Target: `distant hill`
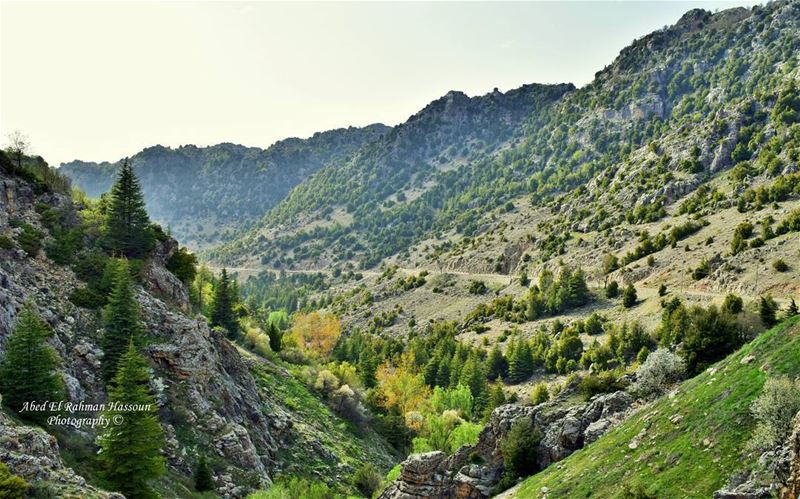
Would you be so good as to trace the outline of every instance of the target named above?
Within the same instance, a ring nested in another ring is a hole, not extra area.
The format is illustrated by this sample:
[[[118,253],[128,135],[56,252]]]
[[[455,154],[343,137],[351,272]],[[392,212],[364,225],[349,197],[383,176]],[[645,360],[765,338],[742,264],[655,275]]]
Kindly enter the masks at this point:
[[[173,148],[158,146],[148,147],[130,158],[142,184],[151,216],[169,228],[178,239],[194,246],[202,246],[218,241],[226,231],[261,215],[286,196],[289,190],[327,164],[342,161],[363,145],[379,138],[392,129],[383,125],[376,124],[361,128],[347,128],[318,133],[307,139],[292,138],[280,141],[266,149],[224,143],[208,147],[189,145]],[[62,165],[59,169],[90,196],[98,197],[109,189],[121,161],[97,163],[76,160]]]

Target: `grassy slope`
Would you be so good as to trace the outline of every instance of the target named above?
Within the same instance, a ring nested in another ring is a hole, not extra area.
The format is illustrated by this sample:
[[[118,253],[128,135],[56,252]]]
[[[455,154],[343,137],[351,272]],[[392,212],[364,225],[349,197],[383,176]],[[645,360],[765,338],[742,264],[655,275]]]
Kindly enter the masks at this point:
[[[540,497],[543,486],[549,488],[547,498],[620,497],[628,485],[641,484],[655,497],[686,498],[709,497],[724,484],[732,473],[755,461],[754,456],[747,456],[746,444],[751,434],[753,423],[749,415],[749,405],[758,396],[768,375],[786,374],[796,376],[800,374],[800,319],[795,318],[772,329],[707,371],[681,384],[675,392],[644,407],[626,422],[591,445],[530,478],[507,497]],[[750,355],[756,356],[752,362],[743,364],[742,359]],[[638,436],[639,446],[631,450],[629,445]],[[677,414],[683,417],[676,424],[672,421]]]
[[[349,473],[336,469],[339,462],[348,465],[355,470],[365,463],[371,463],[382,472],[388,471],[398,460],[386,442],[372,430],[366,426],[359,427],[348,422],[334,414],[328,406],[324,403],[294,376],[287,376],[263,362],[253,369],[258,384],[295,417],[293,429],[299,438],[280,453],[279,458],[283,467],[283,473],[314,478],[322,477],[340,484],[342,489],[349,491],[347,486],[340,481]],[[311,444],[315,441],[335,455],[337,459],[332,460],[315,451]]]

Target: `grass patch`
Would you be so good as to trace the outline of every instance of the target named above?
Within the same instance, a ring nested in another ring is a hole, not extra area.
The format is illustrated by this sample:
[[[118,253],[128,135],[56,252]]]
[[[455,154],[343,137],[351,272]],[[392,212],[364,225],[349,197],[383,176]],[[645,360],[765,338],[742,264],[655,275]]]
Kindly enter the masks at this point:
[[[756,456],[748,455],[746,445],[752,433],[754,423],[749,411],[751,403],[760,393],[767,377],[781,374],[800,376],[800,318],[794,318],[763,334],[737,352],[696,377],[681,384],[676,391],[643,408],[623,424],[602,437],[596,442],[526,480],[514,493],[516,497],[540,497],[543,486],[548,488],[548,498],[621,497],[627,488],[640,485],[649,493],[659,497],[682,498],[711,497],[714,491],[724,486],[731,475],[756,460]],[[753,360],[743,363],[743,359],[752,355]]]

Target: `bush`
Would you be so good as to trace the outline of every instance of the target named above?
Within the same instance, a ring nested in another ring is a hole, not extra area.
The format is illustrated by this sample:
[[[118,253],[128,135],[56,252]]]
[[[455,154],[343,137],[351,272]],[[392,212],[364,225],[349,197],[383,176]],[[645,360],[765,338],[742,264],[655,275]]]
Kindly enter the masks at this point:
[[[382,486],[382,477],[371,463],[364,463],[356,472],[353,478],[353,482],[356,487],[365,497],[370,498]]]
[[[659,286],[658,293],[660,297],[664,297],[668,292],[667,288],[665,284],[662,284]]]
[[[549,391],[546,383],[541,382],[535,385],[531,394],[531,402],[534,406],[548,401],[550,397]]]
[[[606,297],[610,299],[619,296],[619,286],[616,281],[612,281],[607,284],[605,289],[605,293]]]
[[[0,249],[7,250],[12,249],[14,246],[13,240],[7,236],[5,235],[0,235]]]
[[[629,308],[633,307],[636,303],[638,299],[637,294],[635,287],[630,283],[623,292],[623,305],[625,308]]]
[[[725,298],[722,306],[722,310],[731,314],[735,315],[739,313],[743,310],[743,302],[742,298],[734,294],[728,294]]]
[[[776,313],[779,307],[770,294],[760,298],[759,312],[762,323],[767,327],[773,327],[777,322]]]
[[[618,382],[618,378],[615,372],[611,371],[604,371],[598,374],[590,374],[583,377],[580,384],[580,388],[582,393],[587,400],[598,394],[604,393],[608,393],[620,390],[624,387]]]
[[[751,405],[751,411],[756,421],[756,426],[751,446],[758,449],[766,449],[787,440],[792,430],[794,416],[800,411],[800,380],[792,380],[785,376],[775,377],[766,381],[761,394]]]
[[[773,262],[773,267],[776,271],[781,272],[785,272],[790,269],[789,268],[788,264],[782,259],[778,259]]]
[[[30,486],[22,477],[12,474],[8,468],[4,463],[0,462],[0,497],[7,499],[24,499],[27,495]]]
[[[469,293],[477,295],[481,295],[487,293],[488,289],[484,282],[476,280],[472,280],[474,281],[470,281],[468,289]]]
[[[45,237],[43,232],[26,223],[23,223],[18,226],[23,230],[18,237],[18,242],[20,246],[29,256],[33,257],[37,255],[42,246],[42,239]]]
[[[74,289],[69,296],[69,300],[76,306],[89,309],[97,309],[105,305],[106,301],[106,297],[87,287]]]
[[[686,372],[686,365],[683,359],[677,355],[664,348],[660,348],[649,355],[645,361],[637,371],[636,381],[632,388],[633,392],[642,397],[651,397],[660,395],[666,392],[669,387],[683,378]]]

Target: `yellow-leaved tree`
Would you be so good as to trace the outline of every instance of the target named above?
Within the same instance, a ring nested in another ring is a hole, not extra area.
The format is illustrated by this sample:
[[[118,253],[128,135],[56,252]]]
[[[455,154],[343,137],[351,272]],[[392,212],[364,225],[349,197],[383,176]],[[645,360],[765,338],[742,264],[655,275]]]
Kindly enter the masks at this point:
[[[395,408],[408,420],[410,415],[417,412],[422,412],[424,405],[428,403],[431,395],[430,388],[426,385],[423,374],[415,374],[413,353],[408,352],[403,354],[399,363],[395,366],[386,362],[379,367],[376,378],[382,395],[383,403],[386,408]]]
[[[291,338],[301,350],[305,353],[321,359],[328,358],[336,344],[341,333],[341,323],[338,317],[332,314],[315,311],[307,314],[297,313],[293,318],[291,333]]]

